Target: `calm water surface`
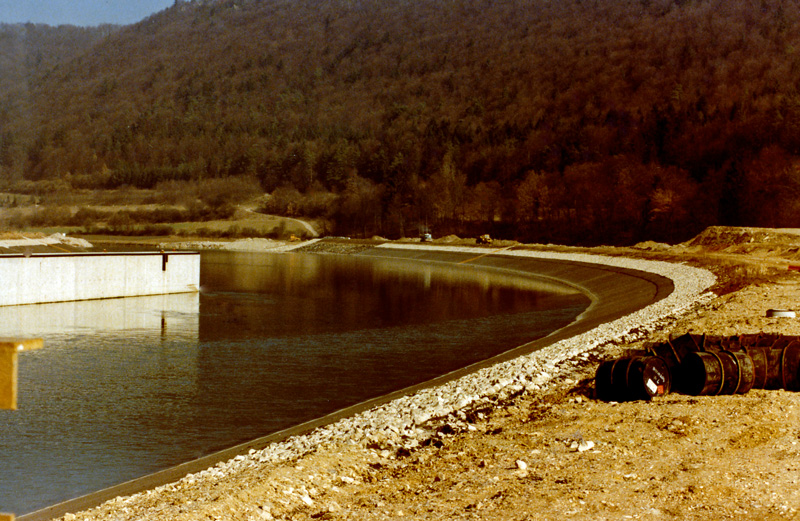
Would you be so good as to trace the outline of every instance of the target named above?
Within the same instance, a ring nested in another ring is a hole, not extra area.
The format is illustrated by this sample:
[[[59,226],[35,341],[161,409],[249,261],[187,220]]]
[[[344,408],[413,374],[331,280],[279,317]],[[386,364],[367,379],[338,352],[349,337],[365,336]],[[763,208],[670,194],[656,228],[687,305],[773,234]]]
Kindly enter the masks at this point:
[[[0,336],[19,335],[44,337],[45,349],[20,354],[19,411],[0,411],[0,510],[20,515],[165,468],[297,424],[393,390],[415,384],[538,338],[571,322],[588,304],[588,300],[568,288],[542,284],[527,276],[455,266],[341,256],[204,252],[200,294],[145,297],[89,302],[0,308]]]

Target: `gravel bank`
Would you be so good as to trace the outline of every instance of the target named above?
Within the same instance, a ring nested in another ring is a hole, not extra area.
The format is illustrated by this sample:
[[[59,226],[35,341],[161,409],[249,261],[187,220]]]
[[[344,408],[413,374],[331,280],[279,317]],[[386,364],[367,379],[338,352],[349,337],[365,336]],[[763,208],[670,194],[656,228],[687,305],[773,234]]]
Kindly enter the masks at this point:
[[[0,252],[5,253],[12,253],[26,251],[40,251],[58,253],[67,252],[73,250],[84,250],[92,247],[92,244],[85,240],[67,236],[62,233],[56,233],[46,237],[31,238],[25,237],[10,239],[8,238],[0,240]],[[9,250],[8,252],[2,250]]]
[[[157,245],[162,249],[197,250],[219,250],[245,252],[271,252],[276,253],[287,252],[312,245],[318,241],[318,239],[300,242],[291,242],[261,238],[248,238],[228,241],[198,241],[164,242]]]
[[[68,520],[81,519],[259,519],[290,518],[297,509],[314,505],[320,489],[350,484],[357,479],[346,472],[319,477],[314,487],[299,479],[285,481],[294,485],[272,484],[273,489],[257,504],[220,501],[220,487],[226,483],[237,489],[265,486],[261,481],[268,470],[274,474],[276,468],[308,474],[290,464],[303,455],[332,451],[335,458],[344,462],[346,447],[367,451],[376,458],[394,458],[435,442],[437,435],[443,432],[468,431],[472,426],[465,420],[486,408],[493,408],[515,396],[542,393],[552,386],[567,381],[572,368],[592,358],[594,350],[604,345],[635,340],[648,334],[701,302],[713,297],[705,291],[715,282],[714,276],[707,271],[679,264],[582,254],[505,250],[501,254],[601,264],[655,273],[673,279],[675,290],[670,296],[642,310],[530,354],[486,368],[438,387],[426,389],[315,430],[305,435],[291,437],[260,450],[254,450],[208,469],[147,492],[112,500],[95,509],[65,516]],[[427,245],[423,247],[486,255],[491,249]],[[389,243],[380,247],[395,248],[417,248],[421,246]],[[200,504],[214,505],[202,511],[192,507]],[[230,509],[227,515],[217,509],[221,504]],[[329,506],[333,513],[339,506]]]

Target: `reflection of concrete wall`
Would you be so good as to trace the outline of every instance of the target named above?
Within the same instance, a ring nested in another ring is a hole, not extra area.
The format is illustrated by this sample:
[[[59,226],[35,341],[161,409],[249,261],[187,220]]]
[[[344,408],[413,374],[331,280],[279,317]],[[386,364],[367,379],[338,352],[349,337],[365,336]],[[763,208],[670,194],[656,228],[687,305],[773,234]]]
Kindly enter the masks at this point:
[[[139,253],[34,254],[28,257],[17,255],[0,255],[0,306],[56,302],[176,293],[199,291],[200,257],[197,253],[186,252],[154,253]]]
[[[171,339],[196,340],[199,328],[199,293],[180,294],[56,303],[19,306],[8,306],[0,308],[0,337],[33,335],[42,336],[90,331],[100,334],[112,332],[137,330],[169,335]]]

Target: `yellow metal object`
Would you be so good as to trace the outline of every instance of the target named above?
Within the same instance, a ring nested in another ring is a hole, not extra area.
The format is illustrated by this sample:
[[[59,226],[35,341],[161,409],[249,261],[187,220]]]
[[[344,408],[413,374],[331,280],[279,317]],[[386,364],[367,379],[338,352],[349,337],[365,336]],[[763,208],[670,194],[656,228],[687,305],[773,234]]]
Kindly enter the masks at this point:
[[[39,349],[43,346],[43,339],[0,338],[0,409],[17,409],[18,352]],[[0,521],[15,521],[15,514],[0,513]]]
[[[43,347],[43,339],[36,339],[0,338],[0,409],[17,409],[18,357],[18,352],[37,349]],[[1,515],[0,521],[7,521]]]

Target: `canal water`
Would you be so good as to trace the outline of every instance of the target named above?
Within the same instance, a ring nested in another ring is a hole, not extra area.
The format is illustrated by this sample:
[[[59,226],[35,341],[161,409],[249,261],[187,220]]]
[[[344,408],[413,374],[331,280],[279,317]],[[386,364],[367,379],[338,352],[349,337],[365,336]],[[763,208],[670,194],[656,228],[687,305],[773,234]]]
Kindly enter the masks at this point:
[[[45,348],[19,355],[19,411],[0,411],[0,510],[20,515],[135,478],[292,426],[362,401],[424,381],[539,338],[573,321],[588,305],[588,299],[571,288],[537,280],[529,275],[454,265],[418,263],[353,256],[208,252],[201,257],[201,293],[0,308],[0,336],[43,336]]]

